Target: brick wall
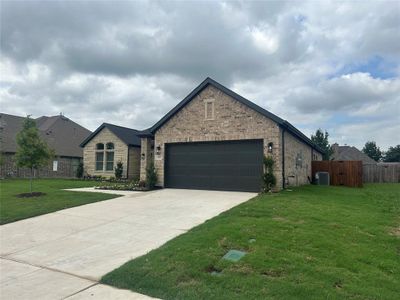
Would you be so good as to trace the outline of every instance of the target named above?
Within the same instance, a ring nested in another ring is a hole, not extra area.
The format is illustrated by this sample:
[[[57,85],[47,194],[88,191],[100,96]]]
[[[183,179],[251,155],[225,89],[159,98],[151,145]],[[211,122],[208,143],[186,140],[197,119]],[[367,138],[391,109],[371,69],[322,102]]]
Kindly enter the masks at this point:
[[[74,178],[76,175],[76,169],[79,163],[82,159],[81,158],[63,157],[56,157],[51,160],[47,166],[35,171],[35,176],[43,178]],[[0,177],[10,177],[29,178],[31,175],[31,170],[26,168],[18,168],[14,161],[14,154],[10,153],[3,154],[4,162],[0,167]],[[57,171],[53,171],[53,161],[57,161]]]
[[[272,155],[276,163],[275,172],[278,182],[277,187],[282,187],[281,153],[280,148],[281,139],[279,126],[276,123],[228,96],[219,90],[211,86],[208,86],[176,114],[155,133],[155,147],[161,146],[161,152],[159,156],[155,154],[154,158],[159,180],[158,184],[164,186],[164,159],[165,143],[182,142],[209,141],[239,140],[248,139],[262,139],[264,142],[264,153],[268,156],[268,143],[273,143],[273,151]],[[205,103],[211,100],[214,102],[214,120],[206,120],[205,115]]]
[[[312,148],[288,132],[286,130],[284,134],[285,150],[285,182],[287,186],[296,186],[310,183],[309,182],[308,177],[311,178],[312,174],[311,173]]]
[[[114,170],[110,171],[95,171],[95,163],[96,143],[102,143],[105,145],[110,142],[114,143],[114,168],[119,160],[123,163],[123,173],[122,177],[126,178],[127,176],[128,150],[128,146],[107,128],[103,128],[96,136],[85,145],[83,153],[84,170],[84,174],[88,174],[92,176],[99,176],[110,177],[115,176]]]

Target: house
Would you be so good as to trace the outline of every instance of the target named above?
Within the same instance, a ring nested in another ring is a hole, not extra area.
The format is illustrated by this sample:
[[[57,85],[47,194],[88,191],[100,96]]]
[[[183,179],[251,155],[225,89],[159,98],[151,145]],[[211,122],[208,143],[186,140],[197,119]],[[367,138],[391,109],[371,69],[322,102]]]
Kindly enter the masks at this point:
[[[145,180],[146,169],[153,161],[158,175],[158,185],[162,187],[243,191],[260,191],[262,183],[261,179],[263,172],[263,156],[271,156],[275,163],[274,173],[277,179],[278,189],[291,185],[300,185],[309,183],[311,176],[311,160],[321,160],[323,151],[291,124],[239,95],[208,77],[150,129],[140,131],[132,130],[132,140],[140,136],[141,141],[135,143],[141,154],[135,158],[140,160],[140,179]],[[114,135],[94,141],[90,146],[84,143],[84,162],[86,170],[95,174],[95,157],[99,162],[103,158],[103,172],[106,161],[102,155],[97,156],[95,144],[112,142]],[[125,143],[124,154],[117,154],[118,150],[114,150],[114,165],[117,157],[127,156],[126,151],[128,143]]]
[[[115,173],[114,170],[117,162],[122,162],[123,169],[122,178],[138,179],[140,174],[140,155],[141,139],[138,135],[139,131],[132,129],[111,124],[104,123],[99,127],[80,144],[84,149],[83,162],[84,160],[84,173],[92,176],[113,177]]]
[[[339,144],[335,143],[331,146],[333,153],[330,159],[335,160],[346,161],[353,160],[362,161],[363,166],[364,165],[377,164],[377,162],[364,153],[353,146],[339,146]]]
[[[77,168],[83,157],[83,152],[79,145],[91,133],[90,131],[62,115],[56,116],[43,116],[36,119],[35,120],[41,138],[46,141],[49,147],[54,149],[56,156],[47,167],[42,168],[35,174],[40,177],[75,177]],[[15,163],[14,158],[17,149],[16,138],[17,133],[22,129],[22,125],[25,118],[18,116],[2,113],[0,113],[1,143],[1,151],[3,158],[3,163],[0,167],[0,177],[30,177],[30,170],[25,168],[18,168]]]

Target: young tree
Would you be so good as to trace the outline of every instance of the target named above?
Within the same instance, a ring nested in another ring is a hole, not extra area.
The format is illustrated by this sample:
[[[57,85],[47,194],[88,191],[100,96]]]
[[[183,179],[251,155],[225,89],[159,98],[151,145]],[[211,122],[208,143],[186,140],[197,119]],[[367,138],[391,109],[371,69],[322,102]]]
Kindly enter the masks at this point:
[[[389,147],[388,151],[386,152],[385,153],[383,160],[385,162],[400,162],[400,145],[398,145],[394,147]]]
[[[17,145],[17,151],[15,157],[16,162],[19,167],[25,167],[31,169],[30,184],[30,191],[32,194],[32,183],[34,171],[40,167],[46,165],[50,159],[54,156],[54,152],[50,150],[45,141],[40,138],[38,129],[37,129],[35,121],[28,116],[23,123],[22,129],[17,135],[16,139]]]
[[[329,135],[327,131],[323,132],[322,129],[318,129],[315,134],[316,135],[311,135],[311,140],[325,152],[323,156],[323,160],[329,160],[331,156],[333,153],[333,151],[329,143],[328,136],[329,138]]]
[[[377,146],[375,141],[367,141],[362,151],[363,152],[371,158],[375,160],[375,161],[379,161],[382,157],[382,153],[379,147]]]

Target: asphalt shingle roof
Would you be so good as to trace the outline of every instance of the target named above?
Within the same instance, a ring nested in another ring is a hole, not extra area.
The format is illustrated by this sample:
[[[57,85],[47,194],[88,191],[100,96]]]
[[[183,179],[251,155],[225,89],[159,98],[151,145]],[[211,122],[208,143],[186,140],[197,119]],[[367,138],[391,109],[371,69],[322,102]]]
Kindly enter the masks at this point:
[[[357,160],[362,161],[363,164],[376,164],[377,162],[364,153],[353,146],[339,146],[335,143],[332,147],[333,151],[332,158],[334,160],[341,160],[345,161],[352,160]]]
[[[80,143],[88,137],[91,133],[90,131],[62,115],[48,117],[44,116],[40,117],[35,120],[40,136],[46,141],[50,148],[54,149],[57,156],[82,157],[83,155],[83,150],[79,147]],[[0,113],[0,126],[2,126],[2,151],[4,152],[15,153],[17,149],[16,138],[17,133],[22,129],[22,125],[25,118],[18,116]]]
[[[133,129],[116,125],[107,123],[104,123],[100,126],[89,136],[79,145],[83,147],[93,138],[104,128],[107,128],[112,132],[127,145],[130,146],[141,146],[141,138],[137,135],[141,132],[140,131]]]

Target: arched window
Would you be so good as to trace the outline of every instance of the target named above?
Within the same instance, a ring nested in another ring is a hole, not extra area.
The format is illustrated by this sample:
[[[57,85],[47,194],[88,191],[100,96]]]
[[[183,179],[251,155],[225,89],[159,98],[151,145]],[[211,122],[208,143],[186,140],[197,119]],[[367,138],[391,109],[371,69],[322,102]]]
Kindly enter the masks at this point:
[[[96,145],[95,161],[96,163],[96,171],[103,171],[104,163],[104,145],[103,143],[99,143],[97,144]]]
[[[113,171],[114,167],[114,144],[110,142],[106,144],[106,171]]]

